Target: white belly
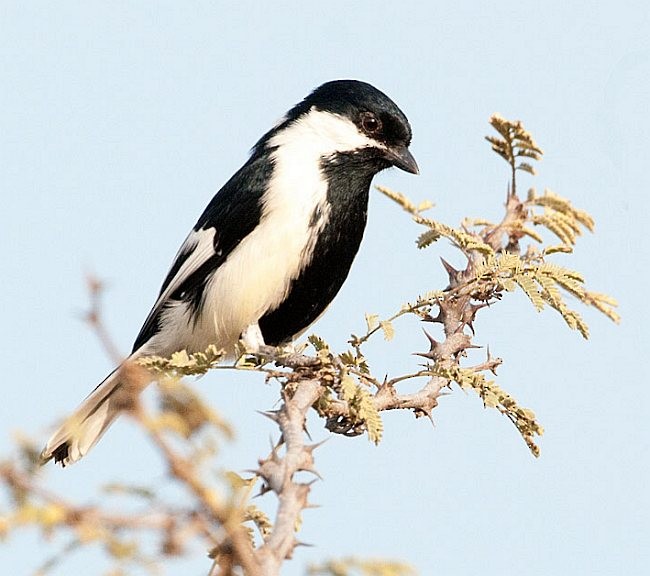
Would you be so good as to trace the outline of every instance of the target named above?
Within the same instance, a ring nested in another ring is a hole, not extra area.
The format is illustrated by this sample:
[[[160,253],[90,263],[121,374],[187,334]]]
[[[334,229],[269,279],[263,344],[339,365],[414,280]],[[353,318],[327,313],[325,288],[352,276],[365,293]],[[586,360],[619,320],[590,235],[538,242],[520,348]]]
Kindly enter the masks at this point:
[[[168,355],[177,350],[186,349],[190,352],[201,351],[211,344],[232,352],[242,332],[249,326],[256,323],[265,313],[278,307],[289,293],[291,282],[298,276],[311,258],[318,233],[326,221],[329,212],[326,200],[327,186],[315,161],[296,162],[296,152],[287,151],[285,146],[282,155],[278,154],[269,191],[265,195],[261,218],[258,225],[227,257],[206,285],[201,311],[197,318],[193,318],[189,304],[182,301],[170,303],[163,315],[163,325],[170,328],[161,330],[147,348],[152,353]],[[318,206],[321,212],[318,224],[314,227],[312,220],[314,212]],[[293,155],[289,170],[283,157],[286,153]],[[218,247],[218,231],[216,231],[216,242]]]

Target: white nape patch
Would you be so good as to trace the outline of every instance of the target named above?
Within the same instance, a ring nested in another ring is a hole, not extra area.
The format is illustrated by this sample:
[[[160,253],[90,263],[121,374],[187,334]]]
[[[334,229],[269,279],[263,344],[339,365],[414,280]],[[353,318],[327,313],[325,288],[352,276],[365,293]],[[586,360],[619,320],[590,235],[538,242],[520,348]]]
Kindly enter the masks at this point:
[[[313,158],[319,158],[327,157],[337,152],[348,152],[367,147],[373,147],[384,148],[385,146],[362,133],[352,121],[340,115],[329,112],[318,110],[312,107],[309,112],[301,117],[285,129],[274,136],[269,142],[269,146],[288,147],[296,147],[303,151],[304,155]]]

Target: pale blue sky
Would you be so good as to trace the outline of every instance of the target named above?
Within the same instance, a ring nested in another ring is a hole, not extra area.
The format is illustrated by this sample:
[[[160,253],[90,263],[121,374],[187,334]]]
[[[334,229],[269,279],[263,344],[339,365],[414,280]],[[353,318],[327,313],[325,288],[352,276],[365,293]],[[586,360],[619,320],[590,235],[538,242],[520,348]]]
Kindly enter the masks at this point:
[[[78,317],[86,305],[84,270],[92,270],[110,283],[105,302],[106,322],[124,351],[130,347],[176,249],[211,196],[246,158],[247,150],[275,120],[316,85],[336,77],[366,79],[388,93],[408,115],[414,130],[413,150],[422,171],[418,178],[394,170],[375,180],[436,204],[433,217],[454,224],[466,215],[498,218],[507,180],[506,168],[482,139],[492,112],[523,120],[547,153],[536,178],[521,185],[548,186],[594,214],[597,234],[585,237],[568,263],[585,273],[591,288],[618,296],[624,321],[618,328],[593,312],[584,312],[593,333],[589,342],[568,331],[555,313],[536,314],[524,297],[515,297],[478,318],[477,340],[505,359],[498,382],[536,412],[546,429],[539,461],[532,458],[509,422],[457,389],[435,411],[436,428],[405,413],[385,417],[385,441],[376,449],[364,439],[331,438],[317,456],[324,482],[314,485],[313,500],[323,507],[306,513],[302,539],[316,546],[300,549],[283,574],[298,576],[308,562],[349,554],[396,557],[409,561],[424,575],[504,575],[647,574],[650,535],[648,473],[650,397],[644,363],[647,352],[647,284],[648,166],[650,143],[650,9],[646,2],[292,2],[45,2],[0,0],[0,238],[4,311],[0,335],[4,385],[0,422],[0,454],[9,451],[12,431],[20,429],[44,441],[53,422],[69,410],[111,369],[109,360]],[[365,241],[346,286],[315,330],[341,347],[351,331],[361,331],[364,311],[386,315],[415,294],[445,285],[437,256],[457,257],[445,242],[419,254],[412,245],[419,230],[387,200],[374,193]],[[75,499],[91,498],[94,485],[119,477],[160,486],[161,476],[150,448],[129,423],[121,420],[85,461],[65,471],[48,469],[50,484]],[[278,392],[251,378],[220,373],[207,376],[197,384],[240,430],[239,442],[224,455],[223,467],[249,469],[267,450],[272,427],[254,411],[270,408]],[[0,564],[5,574],[30,574],[49,548],[26,532],[0,545]],[[393,373],[414,366],[410,353],[425,346],[417,324],[410,323],[395,345],[373,347],[375,367]],[[98,554],[76,556],[55,574],[102,573]],[[205,562],[200,549],[192,561],[171,563],[166,574],[200,574]],[[315,439],[328,436],[314,425]]]

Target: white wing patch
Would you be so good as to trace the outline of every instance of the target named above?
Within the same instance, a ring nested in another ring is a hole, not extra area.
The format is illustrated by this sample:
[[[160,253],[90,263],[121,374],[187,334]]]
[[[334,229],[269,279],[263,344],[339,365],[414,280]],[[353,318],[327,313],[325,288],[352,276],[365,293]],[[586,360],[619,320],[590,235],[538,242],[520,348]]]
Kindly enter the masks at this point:
[[[154,307],[156,308],[162,303],[168,299],[185,281],[192,274],[211,257],[215,254],[214,245],[215,230],[214,227],[191,232],[186,239],[176,255],[175,261],[184,252],[192,251],[191,252],[168,285],[164,291],[159,297]]]
[[[160,312],[163,306],[169,301],[169,297],[182,285],[184,281],[215,253],[214,246],[215,228],[209,228],[191,232],[184,241],[175,257],[174,262],[184,253],[190,252],[185,260],[165,289],[159,296],[146,320],[145,325]],[[186,313],[182,315],[188,317],[184,319],[175,318],[170,327],[163,321],[163,329],[144,344],[143,353],[170,354],[183,348],[183,342],[180,338],[175,342],[175,332],[179,327],[178,322],[182,320],[186,323],[189,322],[189,311],[184,302],[172,303],[172,309],[180,308]]]

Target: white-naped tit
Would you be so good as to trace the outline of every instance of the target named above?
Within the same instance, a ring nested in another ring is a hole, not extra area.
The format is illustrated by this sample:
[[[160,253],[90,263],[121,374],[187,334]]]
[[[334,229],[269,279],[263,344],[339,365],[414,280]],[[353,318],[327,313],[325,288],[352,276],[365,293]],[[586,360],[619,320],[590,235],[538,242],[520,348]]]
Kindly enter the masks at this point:
[[[326,309],[345,281],[362,238],[366,222],[370,183],[379,171],[392,166],[417,175],[418,165],[409,150],[412,134],[407,117],[389,97],[368,83],[354,80],[338,80],[324,83],[293,108],[255,144],[248,160],[215,195],[178,251],[156,301],[136,339],[129,360],[148,355],[168,356],[183,349],[190,353],[205,350],[211,343],[233,355],[241,338],[249,349],[287,343],[307,329]],[[52,436],[40,456],[43,463],[53,458],[64,466],[79,460],[93,447],[125,406],[116,393],[126,384],[124,370],[118,367],[98,386]]]

